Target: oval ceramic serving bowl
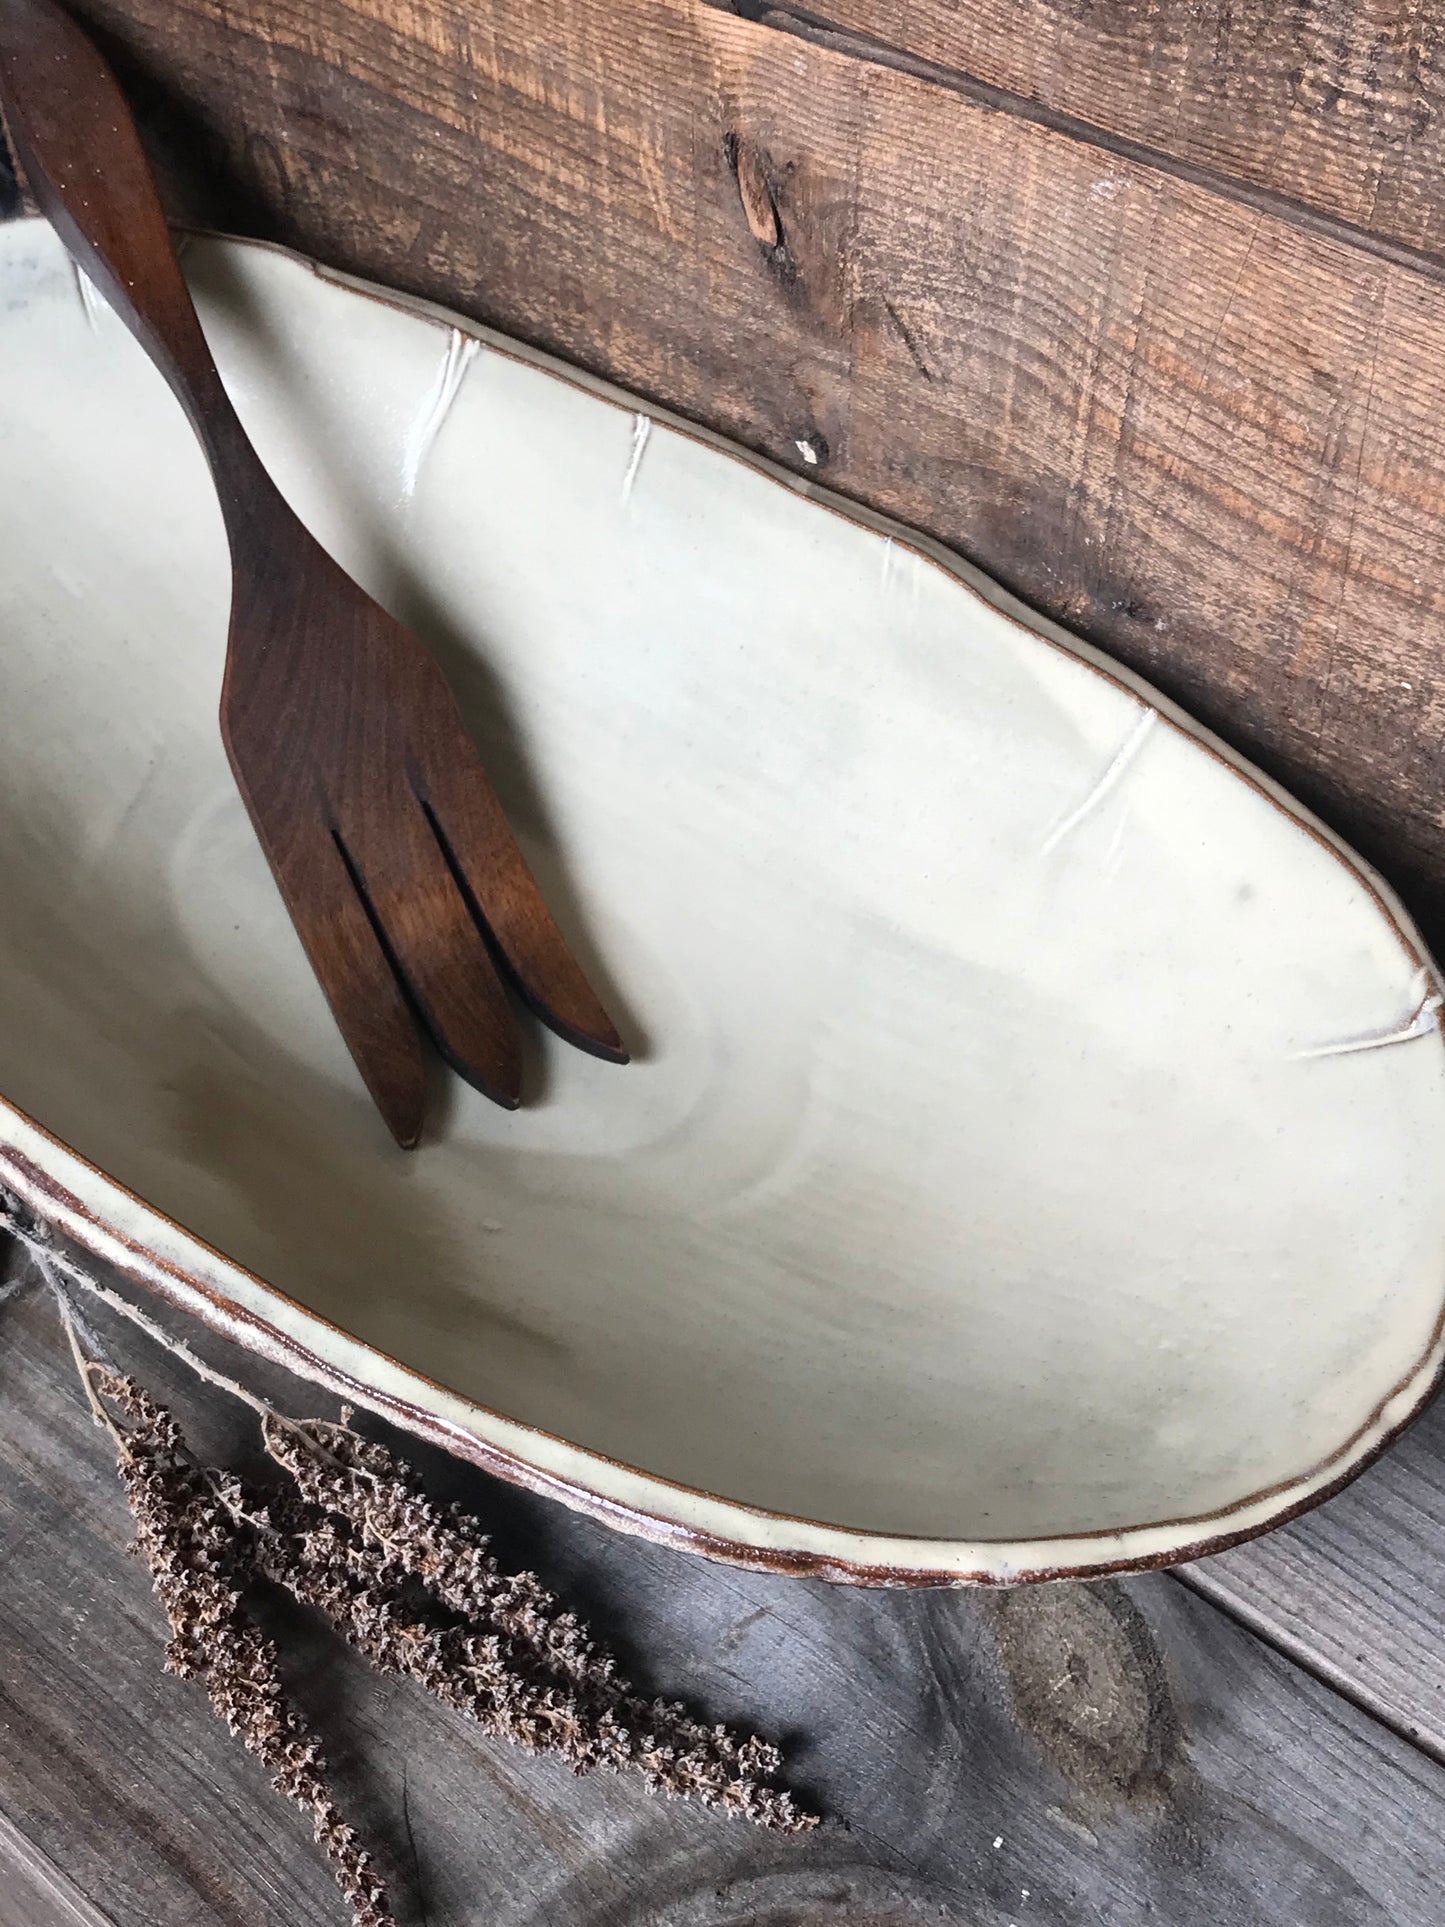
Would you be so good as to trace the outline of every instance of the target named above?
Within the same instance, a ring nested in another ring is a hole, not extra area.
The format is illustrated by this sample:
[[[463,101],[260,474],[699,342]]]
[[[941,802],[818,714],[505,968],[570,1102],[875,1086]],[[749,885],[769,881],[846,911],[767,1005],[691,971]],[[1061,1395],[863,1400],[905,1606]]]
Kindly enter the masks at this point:
[[[1439,1369],[1445,1268],[1445,1067],[1433,970],[1394,898],[1320,827],[1164,703],[930,546],[519,349],[251,245],[193,242],[186,261],[228,382],[272,472],[343,563],[442,653],[549,898],[636,1047],[625,1072],[537,1039],[527,1108],[508,1116],[457,1086],[434,1139],[410,1157],[391,1148],[309,973],[231,783],[215,722],[227,615],[224,538],[200,457],[166,388],[39,222],[0,229],[0,904],[0,1181],[88,1247],[206,1320],[506,1475],[630,1528],[745,1563],[878,1581],[1021,1579],[1162,1563],[1265,1528],[1347,1478],[1425,1402]]]

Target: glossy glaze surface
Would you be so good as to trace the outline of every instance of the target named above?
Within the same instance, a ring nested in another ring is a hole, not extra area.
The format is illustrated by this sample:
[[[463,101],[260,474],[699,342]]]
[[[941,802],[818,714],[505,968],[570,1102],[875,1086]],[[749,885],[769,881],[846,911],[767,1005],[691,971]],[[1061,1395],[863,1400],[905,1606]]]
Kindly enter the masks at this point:
[[[76,1200],[95,1243],[120,1237],[217,1319],[241,1306],[259,1331],[582,1504],[723,1553],[889,1572],[991,1577],[1170,1556],[1217,1533],[1255,1528],[1332,1482],[1417,1406],[1436,1370],[1445,1275],[1445,1071],[1434,977],[1398,907],[1327,838],[1148,697],[897,529],[848,517],[728,452],[438,318],[366,296],[271,250],[196,241],[185,258],[223,372],[257,445],[301,513],[362,583],[442,654],[541,882],[638,1057],[621,1073],[536,1037],[526,1109],[510,1118],[459,1090],[433,1140],[409,1160],[388,1145],[307,969],[232,786],[214,722],[227,618],[223,532],[199,457],[164,385],[37,222],[0,233],[0,758],[8,807],[0,849],[0,1093],[79,1158],[0,1110],[0,1146]]]

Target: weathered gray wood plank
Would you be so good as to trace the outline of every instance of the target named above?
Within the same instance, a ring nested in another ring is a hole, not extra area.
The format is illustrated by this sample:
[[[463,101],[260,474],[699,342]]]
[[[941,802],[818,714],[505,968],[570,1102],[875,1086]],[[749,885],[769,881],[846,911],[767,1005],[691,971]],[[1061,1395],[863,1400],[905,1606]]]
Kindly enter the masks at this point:
[[[1190,1567],[1183,1577],[1202,1594],[1220,1604],[1445,1761],[1445,1402],[1437,1402],[1393,1450],[1330,1504],[1266,1538]]]
[[[17,1829],[0,1814],[0,1927],[113,1927],[74,1884]]]
[[[1170,1921],[1172,1927],[1271,1919],[1329,1927],[1435,1927],[1445,1866],[1445,1771],[1168,1578],[1006,1595],[875,1595],[733,1572],[618,1537],[429,1452],[417,1452],[433,1487],[494,1517],[505,1556],[539,1565],[657,1688],[685,1691],[710,1713],[749,1721],[788,1740],[796,1778],[837,1820],[806,1842],[781,1841],[652,1799],[624,1780],[584,1781],[485,1740],[405,1687],[371,1682],[299,1619],[290,1633],[301,1689],[326,1730],[340,1786],[377,1837],[408,1919],[441,1927],[638,1920],[721,1927],[758,1919],[966,1924]],[[304,1832],[208,1714],[198,1690],[159,1672],[160,1630],[144,1573],[122,1553],[129,1529],[103,1439],[87,1422],[49,1306],[32,1297],[0,1308],[0,1813],[116,1927],[318,1927],[341,1918]],[[207,1450],[246,1450],[246,1419],[137,1337],[122,1332],[113,1346],[180,1409]],[[317,1405],[305,1388],[267,1374],[265,1388],[299,1410]]]

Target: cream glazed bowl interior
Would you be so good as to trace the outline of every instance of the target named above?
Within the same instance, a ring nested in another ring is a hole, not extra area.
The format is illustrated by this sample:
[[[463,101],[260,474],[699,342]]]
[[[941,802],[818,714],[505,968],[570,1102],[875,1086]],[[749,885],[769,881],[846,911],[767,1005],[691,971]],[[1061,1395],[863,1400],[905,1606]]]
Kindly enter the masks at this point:
[[[538,1037],[524,1110],[508,1116],[458,1085],[418,1153],[392,1148],[308,970],[230,779],[216,724],[229,589],[222,527],[202,460],[165,385],[38,221],[0,229],[0,1183],[103,1258],[220,1328],[513,1479],[629,1528],[743,1563],[871,1581],[1006,1581],[1163,1563],[1261,1530],[1333,1489],[1422,1407],[1438,1375],[1445,1282],[1445,1064],[1435,972],[1397,901],[1328,832],[1159,698],[932,545],[510,343],[251,244],[195,240],[185,260],[227,382],[272,472],[339,559],[442,654],[545,889],[637,1051],[622,1071]]]

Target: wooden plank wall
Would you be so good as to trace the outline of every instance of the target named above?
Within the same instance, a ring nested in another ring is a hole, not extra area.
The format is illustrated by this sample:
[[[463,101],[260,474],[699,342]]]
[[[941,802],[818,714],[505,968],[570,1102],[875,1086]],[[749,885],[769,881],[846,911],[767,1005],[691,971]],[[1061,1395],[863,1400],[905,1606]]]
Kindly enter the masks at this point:
[[[1006,112],[1038,112],[1047,125],[1077,124],[1081,136],[1134,151],[1147,163],[1204,180],[1228,195],[1253,186],[1288,219],[1310,210],[1352,226],[1357,233],[1434,260],[1445,237],[1439,184],[1445,164],[1444,80],[1438,64],[1445,23],[1431,7],[1348,3],[1242,7],[1229,0],[1154,0],[1147,8],[1111,0],[978,0],[973,6],[931,0],[835,0],[826,24],[804,12],[758,5],[736,10],[871,59],[914,64],[936,82],[985,96],[996,89]]]
[[[854,0],[839,32],[773,9],[754,19],[687,0],[83,0],[149,113],[179,211],[299,245],[329,262],[433,297],[546,346],[799,466],[856,496],[930,529],[1178,697],[1344,829],[1402,888],[1433,934],[1445,927],[1445,815],[1440,796],[1445,291],[1432,248],[1435,119],[1430,10],[1402,11],[1381,53],[1377,9],[1339,4],[1304,9],[1152,7],[952,7]],[[900,34],[926,62],[889,50]]]

